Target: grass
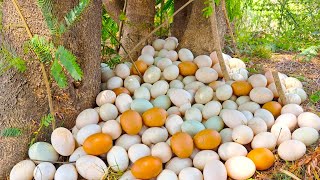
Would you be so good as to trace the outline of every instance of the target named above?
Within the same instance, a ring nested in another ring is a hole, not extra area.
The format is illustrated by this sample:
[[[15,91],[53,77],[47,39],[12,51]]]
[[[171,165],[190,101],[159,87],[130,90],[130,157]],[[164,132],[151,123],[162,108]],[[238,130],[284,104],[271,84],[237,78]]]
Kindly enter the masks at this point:
[[[117,180],[121,178],[121,176],[125,173],[121,171],[117,172],[115,171],[109,166],[106,171],[104,175],[101,179],[102,180]]]

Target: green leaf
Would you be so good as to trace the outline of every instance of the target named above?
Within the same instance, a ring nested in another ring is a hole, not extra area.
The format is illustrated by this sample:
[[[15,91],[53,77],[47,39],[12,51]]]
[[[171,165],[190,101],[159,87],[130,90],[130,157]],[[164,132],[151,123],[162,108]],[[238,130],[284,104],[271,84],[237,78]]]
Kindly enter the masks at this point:
[[[53,5],[52,0],[37,0],[39,8],[40,8],[45,20],[48,27],[52,35],[53,34],[57,34],[58,21],[56,17],[55,18],[52,12],[53,9]]]
[[[42,125],[46,127],[48,127],[54,119],[54,117],[50,114],[43,116],[41,119],[40,125]]]
[[[90,0],[80,0],[78,5],[68,12],[64,18],[65,19],[66,29],[64,29],[65,30],[60,33],[62,33],[64,32],[75,24],[75,22],[79,19],[81,15],[84,11],[89,5],[90,4]]]
[[[213,9],[212,4],[213,0],[207,0],[203,3],[207,6],[201,11],[203,12],[203,16],[206,18],[208,18],[212,15],[213,11]]]
[[[7,129],[3,129],[1,132],[1,136],[4,137],[17,137],[21,135],[22,134],[22,130],[18,128],[5,128]]]
[[[62,67],[59,63],[57,59],[55,59],[52,64],[50,71],[52,73],[50,73],[51,75],[55,80],[60,88],[63,88],[67,86],[67,80],[62,68]]]
[[[317,91],[310,96],[310,101],[315,104],[316,103],[320,101],[320,90],[318,91]]]
[[[25,72],[25,71],[27,68],[25,61],[21,58],[17,56],[16,56],[15,52],[3,43],[3,44],[0,48],[0,75],[1,75],[11,68],[15,68],[16,69],[20,72]]]
[[[76,58],[74,54],[73,54],[62,46],[59,46],[55,54],[56,59],[59,59],[60,62],[68,72],[76,81],[80,81],[82,79],[83,73],[79,65],[76,61]]]
[[[53,60],[51,52],[54,50],[54,46],[53,46],[52,42],[47,41],[44,37],[36,35],[34,35],[32,39],[30,41],[30,47],[38,57],[41,62],[50,62]]]

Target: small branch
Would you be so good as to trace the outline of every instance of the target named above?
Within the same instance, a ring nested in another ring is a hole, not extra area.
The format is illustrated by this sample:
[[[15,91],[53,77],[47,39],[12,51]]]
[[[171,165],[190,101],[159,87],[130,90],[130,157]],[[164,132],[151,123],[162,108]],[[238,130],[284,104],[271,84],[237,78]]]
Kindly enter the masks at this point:
[[[170,18],[168,18],[168,19],[156,28],[143,39],[136,44],[136,46],[134,46],[134,47],[129,53],[129,54],[127,52],[128,55],[134,52],[140,45],[142,45],[143,42],[147,41],[147,39],[151,37],[154,33],[164,26],[169,23]],[[173,17],[177,14],[187,6],[195,0],[190,0],[182,6],[176,11],[174,13],[172,16]]]
[[[218,31],[216,16],[215,8],[215,4],[216,3],[212,2],[211,3],[213,10],[212,14],[210,17],[211,29],[213,38],[214,48],[217,53],[217,55],[223,76],[225,80],[225,81],[229,81],[230,79],[229,73],[227,69],[227,67],[223,58],[222,52],[220,44],[220,39]]]
[[[280,79],[277,71],[273,71],[275,72],[272,72],[272,74],[275,84],[277,91],[279,95],[279,97],[283,105],[285,105],[287,102],[285,94],[282,87],[281,81]]]
[[[43,76],[44,80],[43,78],[45,84],[48,97],[48,101],[50,112],[50,113],[53,117],[52,126],[53,131],[55,128],[55,120],[54,116],[55,116],[53,105],[52,96],[51,92],[50,85],[46,72],[44,64],[41,62],[40,61],[40,65]],[[23,15],[22,14],[20,9],[16,0],[12,0],[12,2],[16,10],[19,15],[21,20],[23,21],[24,27],[25,28],[30,39],[34,38],[27,23]]]
[[[54,164],[74,164],[77,162],[69,162],[55,161],[48,161],[38,160],[30,159],[31,161],[36,162],[48,162]]]
[[[122,44],[119,40],[118,42],[118,38],[117,40],[116,37],[108,30],[107,30],[110,35],[114,38],[116,39],[116,40],[123,49],[126,54],[127,54],[135,69],[137,71],[140,78],[143,79],[143,77],[141,73],[137,67],[134,60],[133,59],[126,49]]]
[[[289,176],[294,179],[297,180],[302,180],[296,176],[292,173],[286,170],[282,169],[280,169],[280,173],[281,172],[287,175],[288,176]]]
[[[121,20],[120,19],[119,30],[118,42],[122,42],[121,41],[123,30],[123,26],[124,22],[125,21]],[[124,5],[122,12],[126,15],[127,1],[128,0],[125,0]],[[116,52],[119,52],[120,47],[120,43],[116,48]]]
[[[237,48],[236,43],[236,42],[232,28],[230,24],[229,18],[227,13],[225,0],[221,0],[221,4],[223,13],[226,21],[227,26],[229,30],[229,34],[231,38],[233,47],[235,52],[235,54],[238,58],[240,54]]]

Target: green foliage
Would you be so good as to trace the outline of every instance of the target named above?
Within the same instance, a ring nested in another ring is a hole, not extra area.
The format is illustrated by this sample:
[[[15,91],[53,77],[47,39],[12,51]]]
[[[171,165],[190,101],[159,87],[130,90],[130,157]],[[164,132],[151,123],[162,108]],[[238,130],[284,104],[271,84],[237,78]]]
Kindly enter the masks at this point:
[[[76,61],[76,57],[69,51],[62,46],[59,46],[55,54],[55,58],[60,60],[60,62],[69,73],[72,77],[74,79],[77,81],[80,81],[82,77],[83,73],[79,65]]]
[[[172,0],[156,0],[156,12],[154,22],[155,27],[159,26],[168,20],[169,23],[165,25],[165,27],[160,28],[160,30],[156,32],[157,35],[161,37],[164,36],[168,36],[170,31],[170,25],[173,21],[174,5],[174,1]]]
[[[22,134],[22,130],[18,128],[6,128],[2,130],[0,136],[5,137],[17,137],[21,135]]]
[[[121,56],[117,54],[114,54],[116,55],[112,55],[114,56],[112,57],[107,61],[105,62],[108,66],[109,67],[112,69],[118,64],[121,62]]]
[[[44,17],[46,23],[51,33],[51,34],[55,34],[60,33],[58,30],[58,22],[57,18],[53,15],[52,11],[53,9],[53,5],[52,0],[38,0],[38,5],[41,10]]]
[[[54,120],[54,119],[53,115],[49,114],[44,116],[41,119],[39,127],[37,130],[38,131],[33,132],[32,138],[29,144],[29,146],[33,145],[36,142],[37,138],[43,127],[47,128]]]
[[[317,104],[320,100],[320,90],[318,91],[317,91],[311,95],[310,96],[310,101],[315,104],[316,102]]]
[[[320,53],[320,45],[318,46],[311,46],[301,51],[302,52],[297,55],[299,57],[303,57],[303,61],[309,62],[310,61],[317,56],[318,56],[318,53]]]
[[[13,50],[8,47],[8,45],[6,45],[3,43],[0,48],[0,75],[1,75],[11,68],[15,68],[16,69],[20,72],[25,72],[26,68],[26,64],[24,60],[17,56],[16,55],[13,51]]]
[[[38,57],[41,62],[51,62],[53,58],[51,53],[54,49],[53,43],[52,43],[47,40],[42,36],[34,35],[32,39],[30,41],[30,47],[33,51]]]
[[[74,7],[71,11],[69,11],[65,17],[64,17],[67,29],[68,29],[74,25],[80,17],[81,15],[84,11],[89,5],[90,4],[90,0],[80,0],[78,5]]]
[[[262,45],[258,45],[260,46],[255,46],[252,52],[252,56],[257,57],[264,59],[268,59],[271,58],[272,52],[270,49]]]
[[[207,18],[208,18],[212,15],[213,11],[213,7],[212,6],[213,0],[207,0],[203,3],[207,6],[201,11],[203,12],[203,16]]]
[[[65,74],[64,74],[62,66],[60,65],[58,60],[56,58],[53,62],[52,67],[51,65],[50,73],[51,75],[57,83],[59,87],[63,88],[67,86],[67,80]]]

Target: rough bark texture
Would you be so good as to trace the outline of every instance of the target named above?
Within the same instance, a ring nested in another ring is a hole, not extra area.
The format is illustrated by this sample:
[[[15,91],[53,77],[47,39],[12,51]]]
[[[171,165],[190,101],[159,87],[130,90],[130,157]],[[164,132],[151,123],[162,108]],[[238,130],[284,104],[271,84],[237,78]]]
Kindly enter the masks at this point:
[[[146,36],[152,31],[154,22],[155,8],[155,1],[153,0],[143,0],[135,1],[129,0],[127,3],[126,15],[127,19],[125,23],[124,24],[123,31],[123,35],[121,41],[121,42],[125,48],[129,51],[142,39]],[[136,51],[131,54],[133,60],[136,60],[143,46],[143,45],[136,50]],[[120,50],[120,54],[126,56],[126,55],[122,48]]]
[[[179,40],[179,47],[187,48],[192,50],[192,52],[196,55],[204,54],[208,54],[212,52],[214,48],[214,45],[212,39],[214,38],[212,35],[210,22],[209,18],[202,17],[202,10],[206,5],[204,4],[205,0],[196,0],[174,17],[173,27],[171,32],[173,36],[177,37]],[[227,28],[221,6],[216,7],[216,11],[220,40],[221,47],[223,47],[224,41],[224,36],[226,33]],[[175,9],[177,9],[187,2],[189,0],[180,0],[175,2]]]
[[[124,0],[102,0],[103,3],[106,10],[112,19],[118,23],[118,24],[120,23],[119,18],[120,14],[123,9],[124,4]]]
[[[19,73],[14,70],[10,70],[0,77],[0,130],[10,127],[15,127],[23,129],[23,135],[16,138],[8,138],[0,137],[0,179],[6,179],[8,176],[13,165],[21,160],[26,158],[28,145],[31,135],[38,127],[39,122],[42,116],[48,114],[49,111],[45,88],[42,77],[38,61],[33,57],[28,57],[23,55],[23,44],[28,38],[25,29],[14,26],[5,29],[4,37],[16,51],[18,55],[28,59],[28,70],[24,73]],[[101,14],[101,0],[94,0],[89,7],[80,20],[63,38],[64,45],[76,55],[84,73],[83,81],[76,84],[69,78],[69,87],[61,91],[53,82],[52,87],[55,110],[57,113],[57,126],[64,126],[70,128],[74,125],[77,114],[82,110],[93,106],[95,101],[95,96],[99,92],[100,84],[100,48]],[[48,35],[48,31],[44,22],[40,11],[34,0],[18,0],[19,5],[33,34]],[[11,1],[12,0],[4,0],[3,7],[3,25],[7,26],[11,24],[21,24],[21,21]],[[73,7],[77,4],[76,0],[59,0],[55,1],[58,17],[62,17]],[[46,134],[41,140],[45,139]]]

